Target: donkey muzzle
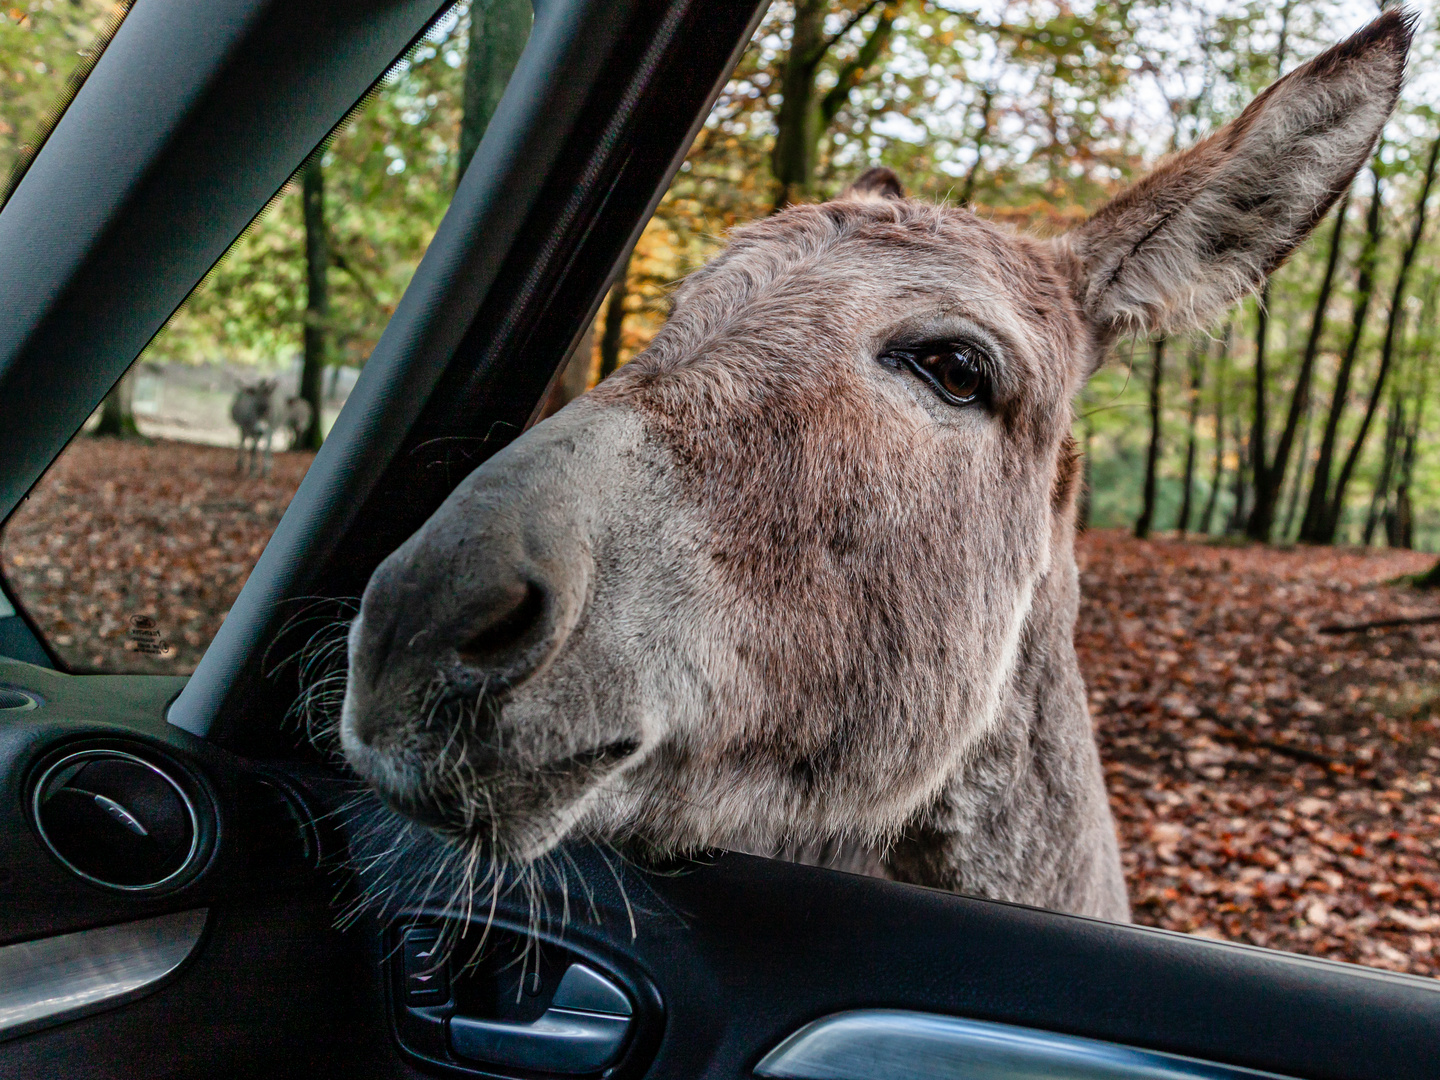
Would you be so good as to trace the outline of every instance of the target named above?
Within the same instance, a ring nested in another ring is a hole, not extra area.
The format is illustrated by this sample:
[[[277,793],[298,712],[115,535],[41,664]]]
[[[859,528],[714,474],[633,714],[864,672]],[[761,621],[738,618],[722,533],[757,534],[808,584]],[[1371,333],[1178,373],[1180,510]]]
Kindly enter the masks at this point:
[[[635,446],[634,424],[611,411],[586,408],[582,401],[522,436],[465,479],[430,520],[376,569],[365,591],[349,642],[350,665],[340,738],[348,760],[394,808],[426,824],[451,816],[475,823],[478,805],[491,819],[550,819],[638,751],[639,735],[614,709],[599,709],[597,696],[616,683],[615,675],[576,655],[597,648],[582,631],[598,578],[595,550],[605,538],[606,475],[615,476],[615,457]]]

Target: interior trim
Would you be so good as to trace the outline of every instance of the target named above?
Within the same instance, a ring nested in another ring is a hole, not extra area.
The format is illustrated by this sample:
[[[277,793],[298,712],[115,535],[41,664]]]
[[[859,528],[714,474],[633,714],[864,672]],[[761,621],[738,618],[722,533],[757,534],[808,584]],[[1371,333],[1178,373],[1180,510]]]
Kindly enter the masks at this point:
[[[49,1025],[122,1004],[152,990],[186,961],[201,940],[209,909],[199,909],[0,947],[0,1042]]]
[[[65,755],[47,768],[35,785],[31,800],[31,815],[36,829],[50,854],[74,874],[87,881],[109,889],[132,893],[153,891],[174,882],[194,869],[200,852],[202,836],[202,822],[194,801],[179,782],[161,767],[143,757],[122,750],[100,747],[85,749]],[[191,843],[182,864],[175,870],[160,880],[139,885],[117,884],[87,873],[65,856],[47,832],[44,821],[43,806],[54,778],[67,768],[72,768],[82,761],[117,759],[140,765],[165,781],[180,798],[188,816],[191,829]]]
[[[838,1014],[809,1023],[770,1051],[753,1070],[757,1076],[798,1080],[992,1080],[1015,1080],[1020,1077],[1052,1077],[1058,1080],[1284,1080],[1276,1074],[1101,1041],[997,1023],[900,1010],[864,1010]]]

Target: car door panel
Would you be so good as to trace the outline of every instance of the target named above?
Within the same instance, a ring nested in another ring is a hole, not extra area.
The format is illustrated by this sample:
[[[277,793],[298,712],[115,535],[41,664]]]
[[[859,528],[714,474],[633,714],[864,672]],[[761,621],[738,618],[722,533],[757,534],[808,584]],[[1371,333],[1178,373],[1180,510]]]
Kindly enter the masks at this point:
[[[1440,990],[1433,981],[1139,926],[1126,926],[738,854],[721,854],[647,874],[611,852],[575,846],[548,871],[544,902],[532,906],[523,887],[499,890],[499,923],[520,935],[538,923],[540,936],[587,948],[601,966],[644,973],[664,1003],[664,1034],[648,1077],[745,1077],[775,1047],[813,1021],[856,1010],[894,1010],[961,1017],[1312,1080],[1431,1077],[1440,1036]],[[415,871],[433,854],[420,849],[403,862],[380,870],[391,887],[412,881],[411,901],[446,891]],[[401,903],[390,911],[402,923],[420,913],[438,919],[446,905]],[[372,821],[351,842],[359,853],[376,842]],[[570,919],[561,920],[568,892]]]

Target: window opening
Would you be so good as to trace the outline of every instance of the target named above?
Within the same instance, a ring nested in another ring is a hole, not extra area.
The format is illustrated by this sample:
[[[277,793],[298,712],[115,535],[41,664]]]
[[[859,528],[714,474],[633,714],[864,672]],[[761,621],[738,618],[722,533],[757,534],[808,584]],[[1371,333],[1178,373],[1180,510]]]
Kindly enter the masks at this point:
[[[509,2],[485,5],[457,4],[440,17],[265,208],[152,341],[0,531],[0,564],[10,593],[66,668],[79,672],[189,673],[209,644],[287,506],[422,258],[529,35],[530,4]],[[70,23],[35,15],[33,35],[51,51],[70,41]],[[0,630],[16,616],[0,611]]]

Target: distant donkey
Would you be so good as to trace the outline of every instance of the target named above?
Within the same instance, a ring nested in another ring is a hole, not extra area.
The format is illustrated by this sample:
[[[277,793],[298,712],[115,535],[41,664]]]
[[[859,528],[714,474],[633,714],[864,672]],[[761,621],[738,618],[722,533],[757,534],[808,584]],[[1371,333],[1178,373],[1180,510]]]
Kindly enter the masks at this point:
[[[312,406],[304,397],[293,396],[286,399],[280,414],[280,425],[290,434],[288,448],[292,450],[300,447],[301,441],[310,427],[313,416]]]
[[[271,461],[271,441],[273,434],[273,396],[279,381],[271,378],[238,389],[230,407],[231,420],[241,429],[236,471],[245,471],[252,476],[257,473],[257,463],[260,475],[268,475]],[[247,446],[249,455],[248,471],[246,467]]]
[[[569,835],[629,842],[659,853],[719,846],[776,854],[817,847],[870,850],[877,869],[905,881],[1113,919],[1129,917],[1117,843],[1072,638],[1078,600],[1073,521],[1081,471],[1071,429],[1073,399],[1121,336],[1201,328],[1264,281],[1322,219],[1369,156],[1399,94],[1412,20],[1392,9],[1354,37],[1279,80],[1222,130],[1161,166],[1062,238],[1032,239],[957,209],[907,200],[888,170],[871,170],[836,202],[797,206],[736,232],[727,250],[678,288],[671,317],[642,357],[487,461],[374,573],[352,626],[340,739],[350,761],[389,804],[475,854],[528,865]]]

